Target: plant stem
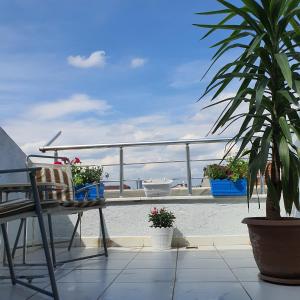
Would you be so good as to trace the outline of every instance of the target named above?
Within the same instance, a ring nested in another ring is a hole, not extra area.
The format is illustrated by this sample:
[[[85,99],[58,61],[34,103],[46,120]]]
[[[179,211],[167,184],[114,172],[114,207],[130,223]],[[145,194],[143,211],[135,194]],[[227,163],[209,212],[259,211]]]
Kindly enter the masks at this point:
[[[276,220],[281,218],[280,211],[280,207],[279,203],[281,195],[281,190],[280,169],[280,160],[277,145],[275,141],[273,144],[272,151],[272,155],[271,176],[271,182],[276,192],[276,199],[273,199],[274,195],[273,196],[269,187],[268,189],[266,203],[266,215],[267,219],[269,219]]]

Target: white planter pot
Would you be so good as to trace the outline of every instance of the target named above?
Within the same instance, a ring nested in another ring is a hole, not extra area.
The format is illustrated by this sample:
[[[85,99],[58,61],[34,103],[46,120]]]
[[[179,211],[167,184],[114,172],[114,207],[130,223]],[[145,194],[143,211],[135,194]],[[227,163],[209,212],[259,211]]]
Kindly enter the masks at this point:
[[[169,228],[151,228],[151,234],[152,248],[155,250],[166,250],[171,248],[172,239],[174,230],[173,226]]]
[[[171,185],[173,181],[172,180],[160,179],[157,179],[153,180],[146,180],[142,182],[146,197],[158,197],[167,196],[170,194],[171,190]]]

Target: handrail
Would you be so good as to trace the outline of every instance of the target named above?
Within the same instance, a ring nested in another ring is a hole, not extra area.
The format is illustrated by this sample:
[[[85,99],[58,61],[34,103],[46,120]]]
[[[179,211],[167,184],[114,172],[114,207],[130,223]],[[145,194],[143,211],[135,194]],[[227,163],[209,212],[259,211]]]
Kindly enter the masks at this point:
[[[41,152],[54,151],[54,155],[57,159],[58,155],[58,151],[75,150],[100,149],[119,148],[119,164],[120,168],[119,172],[120,192],[121,197],[123,192],[124,174],[124,166],[129,164],[124,163],[124,149],[130,147],[156,146],[181,145],[185,146],[187,174],[187,182],[189,194],[192,195],[192,185],[191,162],[193,161],[190,156],[190,145],[195,144],[223,143],[228,143],[234,140],[233,138],[223,137],[221,138],[205,138],[184,140],[156,141],[136,142],[132,142],[108,144],[98,144],[76,145],[54,146],[48,146],[40,147],[39,149]],[[166,163],[164,162],[155,162],[158,163]]]
[[[125,143],[102,144],[73,145],[59,146],[47,146],[41,147],[38,149],[42,152],[53,151],[76,150],[91,149],[112,148],[129,147],[152,146],[171,145],[190,144],[213,143],[224,142],[228,142],[232,141],[232,138],[204,138],[200,139],[181,140],[173,141],[155,141],[147,142]]]

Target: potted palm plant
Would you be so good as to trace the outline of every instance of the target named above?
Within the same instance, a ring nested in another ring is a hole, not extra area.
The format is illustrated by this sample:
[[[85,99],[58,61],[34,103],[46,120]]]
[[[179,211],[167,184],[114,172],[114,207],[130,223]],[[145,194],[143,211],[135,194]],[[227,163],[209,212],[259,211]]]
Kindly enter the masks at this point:
[[[213,58],[213,64],[226,54],[230,53],[232,60],[221,68],[214,76],[205,91],[202,98],[213,91],[211,106],[222,103],[227,105],[212,128],[212,134],[229,127],[233,123],[240,120],[240,125],[232,141],[231,146],[238,144],[239,148],[236,158],[242,157],[245,147],[249,147],[248,200],[252,196],[258,172],[264,172],[269,158],[271,162],[270,171],[265,174],[267,187],[266,212],[266,218],[246,218],[242,222],[248,225],[249,233],[255,259],[259,269],[261,278],[268,281],[289,284],[300,284],[300,220],[289,217],[281,217],[281,205],[290,216],[293,205],[299,210],[299,185],[300,163],[299,156],[300,152],[295,143],[300,137],[299,99],[300,91],[300,55],[299,51],[300,35],[300,28],[299,24],[300,16],[299,0],[241,0],[239,7],[225,0],[216,0],[224,7],[220,10],[201,13],[199,15],[222,16],[220,22],[216,24],[195,24],[196,26],[209,29],[204,38],[220,29],[229,32],[228,36],[212,45],[218,48]],[[216,100],[232,81],[239,82],[239,86],[234,96]]]

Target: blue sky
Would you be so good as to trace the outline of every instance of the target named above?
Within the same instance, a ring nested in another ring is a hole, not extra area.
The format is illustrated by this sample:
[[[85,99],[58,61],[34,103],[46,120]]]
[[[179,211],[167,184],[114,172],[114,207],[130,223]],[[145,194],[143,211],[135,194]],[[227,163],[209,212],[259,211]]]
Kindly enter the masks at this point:
[[[216,111],[202,113],[200,110],[201,104],[195,104],[208,81],[199,82],[201,77],[209,63],[213,51],[209,49],[212,39],[199,41],[203,31],[193,26],[193,23],[214,22],[214,19],[195,15],[198,11],[215,9],[219,7],[216,1],[148,0],[112,0],[108,1],[66,0],[55,1],[43,0],[1,0],[0,5],[0,113],[1,125],[27,153],[34,152],[59,130],[64,132],[60,144],[100,143],[151,140],[195,138],[205,136],[216,115]],[[106,155],[105,162],[115,160],[111,155]],[[216,36],[222,37],[222,32]]]
[[[115,109],[116,117],[127,117],[194,103],[205,86],[197,81],[203,71],[195,61],[206,64],[212,54],[208,47],[208,41],[199,41],[200,31],[191,24],[202,20],[195,12],[216,7],[215,1],[174,1],[150,0],[139,1],[135,0],[121,1],[41,1],[37,0],[21,1],[2,0],[0,6],[0,34],[2,38],[0,49],[2,70],[0,86],[2,89],[1,102],[10,99],[18,102],[19,106],[64,99],[75,93],[83,93],[95,98],[106,99]],[[92,52],[105,51],[106,66],[102,68],[93,68],[81,69],[68,65],[66,57],[79,55],[88,57]],[[146,60],[145,65],[134,69],[129,68],[130,61],[137,56]],[[15,112],[7,110],[8,115]],[[184,69],[181,73],[180,68]]]

